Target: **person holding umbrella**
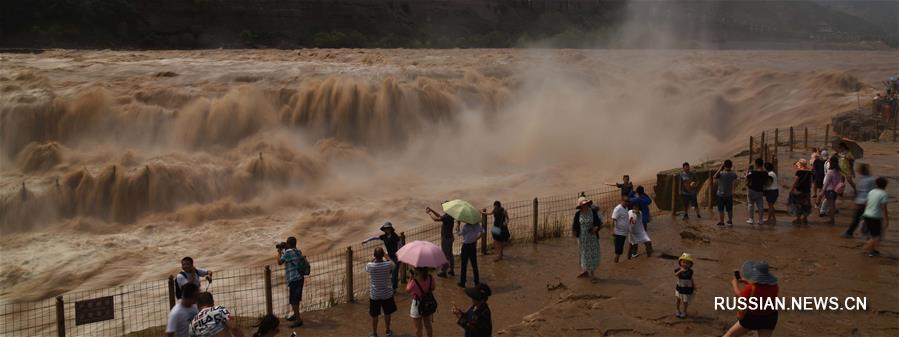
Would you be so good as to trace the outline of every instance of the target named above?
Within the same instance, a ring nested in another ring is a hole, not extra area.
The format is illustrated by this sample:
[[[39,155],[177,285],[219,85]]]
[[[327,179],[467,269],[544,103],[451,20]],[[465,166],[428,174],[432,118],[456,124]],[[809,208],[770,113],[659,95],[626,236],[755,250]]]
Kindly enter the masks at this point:
[[[602,223],[597,211],[592,207],[592,201],[584,196],[578,198],[577,208],[578,210],[574,216],[572,228],[574,234],[578,240],[579,246],[580,265],[583,271],[577,278],[582,278],[589,277],[593,283],[597,282],[594,273],[599,263],[599,230]]]
[[[455,276],[454,269],[453,244],[454,240],[454,230],[457,222],[453,217],[445,213],[441,215],[431,208],[427,206],[426,211],[432,219],[433,221],[441,223],[441,248],[448,262],[448,263],[442,266],[437,276],[444,278],[448,276]]]
[[[430,274],[430,269],[445,265],[447,261],[441,249],[429,241],[414,241],[401,248],[397,253],[400,261],[415,267],[411,272],[413,276],[406,286],[405,291],[413,296],[410,308],[410,315],[416,328],[416,336],[421,337],[424,329],[429,337],[433,337],[432,316],[437,311],[437,301],[433,294],[436,284],[435,280]]]
[[[465,288],[467,273],[467,267],[470,261],[472,267],[474,282],[476,285],[480,283],[477,262],[477,249],[476,244],[481,235],[485,232],[480,224],[481,218],[481,212],[466,201],[460,200],[453,200],[443,204],[442,206],[445,212],[457,220],[464,224],[457,233],[463,240],[463,244],[461,250],[461,271],[459,287]]]
[[[400,238],[396,233],[394,228],[391,222],[385,222],[380,228],[380,230],[385,233],[379,236],[373,236],[363,241],[363,244],[376,240],[381,240],[383,243],[390,261],[397,261],[397,252],[401,243],[400,242]],[[391,274],[391,280],[393,289],[396,290],[398,286],[398,268],[394,268]]]

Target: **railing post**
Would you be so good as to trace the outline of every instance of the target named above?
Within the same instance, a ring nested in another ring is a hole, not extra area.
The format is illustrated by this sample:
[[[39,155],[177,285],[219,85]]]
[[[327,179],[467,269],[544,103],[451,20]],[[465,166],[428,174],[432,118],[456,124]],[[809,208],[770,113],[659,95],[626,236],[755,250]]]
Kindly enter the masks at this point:
[[[354,294],[354,286],[353,263],[353,252],[351,247],[347,247],[346,252],[346,267],[345,265],[346,273],[346,289],[347,299],[348,303],[355,303]]]
[[[823,147],[827,147],[830,141],[829,139],[830,137],[830,129],[831,125],[829,124],[826,125],[824,140],[823,143]]]
[[[775,128],[774,150],[774,156],[776,156],[778,152],[779,133],[779,128]]]
[[[272,282],[271,269],[269,265],[266,265],[264,269],[264,281],[266,309],[266,315],[273,315],[272,287]]]
[[[755,137],[751,136],[749,138],[749,153],[748,164],[750,168],[752,166],[754,151],[754,147],[753,149],[754,143],[754,138]]]
[[[892,115],[893,121],[893,142],[896,142],[897,140],[897,121],[899,121],[899,113],[895,113]]]
[[[808,150],[808,129],[806,126],[804,129],[804,138],[803,142],[804,150]]]
[[[537,243],[539,239],[538,236],[538,221],[539,207],[538,198],[535,197],[533,200],[532,224],[533,238],[533,243]]]
[[[672,217],[676,217],[677,205],[676,201],[677,191],[679,189],[680,183],[679,177],[676,172],[672,177],[672,184],[671,203],[671,207]]]
[[[762,131],[761,136],[760,149],[761,157],[763,160],[767,160],[767,142],[766,135],[765,131]]]
[[[480,240],[481,240],[480,244],[481,250],[482,255],[486,255],[488,254],[487,249],[487,215],[484,214],[483,213],[481,217],[482,227],[484,231],[481,236]]]
[[[170,307],[170,309],[174,307],[176,303],[175,288],[175,281],[174,276],[170,275],[169,274],[168,281],[168,296]]]
[[[57,326],[58,334],[57,332],[58,337],[65,337],[66,335],[65,319],[64,302],[62,296],[56,296],[56,314]]]
[[[398,263],[399,265],[399,277],[402,283],[404,283],[408,282],[408,277],[407,279],[408,274],[407,270],[408,266],[404,263],[402,263],[398,261],[394,261],[394,263]],[[400,232],[400,239],[401,245],[405,245],[406,243],[406,237],[404,232]]]
[[[791,126],[789,130],[789,145],[790,147],[789,152],[791,152],[792,153],[794,149],[794,130],[792,126]]]

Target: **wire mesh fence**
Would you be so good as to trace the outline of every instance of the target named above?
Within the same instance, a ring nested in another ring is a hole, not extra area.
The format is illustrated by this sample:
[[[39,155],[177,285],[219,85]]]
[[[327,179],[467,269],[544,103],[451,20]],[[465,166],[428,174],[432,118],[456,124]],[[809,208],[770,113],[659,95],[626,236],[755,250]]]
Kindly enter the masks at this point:
[[[174,300],[174,293],[170,279],[142,282],[104,289],[75,291],[64,294],[61,302],[55,299],[18,303],[0,303],[0,337],[35,336],[59,336],[64,332],[66,336],[158,336],[163,334],[167,315]],[[248,326],[257,318],[270,312],[280,317],[291,314],[284,266],[276,265],[273,257],[272,265],[215,271],[214,282],[204,284],[204,289],[214,293],[216,304],[227,306],[238,319],[240,326]],[[301,311],[317,310],[354,300],[361,300],[368,296],[370,278],[364,267],[372,258],[373,249],[382,245],[378,240],[352,245],[343,250],[319,254],[307,257],[311,265],[311,274],[304,278]],[[599,206],[602,217],[607,218],[621,197],[620,188],[603,186],[587,190],[503,203],[508,215],[508,225],[512,241],[530,242],[546,238],[572,236],[571,226],[578,197],[583,194]],[[827,147],[827,139],[834,134],[828,126],[767,130],[754,136],[750,150],[750,160],[766,155],[770,158],[787,158],[791,152],[808,153],[812,147]],[[112,318],[91,323],[82,322],[76,309],[80,302],[103,299],[110,303]],[[431,222],[402,232],[406,242],[424,240],[440,245],[441,237],[441,223]],[[655,200],[656,180],[633,184],[642,186]],[[708,192],[707,205],[711,208],[713,183],[703,187]],[[457,256],[461,250],[461,239],[455,238],[452,250]],[[489,245],[493,240],[488,229],[482,243]],[[487,229],[494,225],[492,215],[484,223]],[[404,279],[404,269],[398,272],[400,280]],[[653,204],[651,210],[658,211],[657,205]]]

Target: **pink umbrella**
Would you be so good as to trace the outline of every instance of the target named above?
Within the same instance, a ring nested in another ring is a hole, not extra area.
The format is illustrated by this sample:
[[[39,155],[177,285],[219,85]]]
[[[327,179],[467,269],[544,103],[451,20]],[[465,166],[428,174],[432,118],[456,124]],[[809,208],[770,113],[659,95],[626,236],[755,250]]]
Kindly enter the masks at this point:
[[[438,268],[448,263],[441,249],[434,244],[428,241],[414,241],[405,245],[397,251],[397,256],[400,261],[416,267],[425,267]]]

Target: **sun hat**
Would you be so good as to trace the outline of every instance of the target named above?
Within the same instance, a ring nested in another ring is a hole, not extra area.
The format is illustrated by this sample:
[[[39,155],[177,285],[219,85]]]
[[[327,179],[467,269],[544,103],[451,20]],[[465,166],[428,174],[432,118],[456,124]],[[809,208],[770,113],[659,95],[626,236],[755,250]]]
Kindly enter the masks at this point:
[[[480,301],[485,301],[493,294],[489,286],[483,283],[482,283],[473,287],[467,288],[464,291],[466,295],[475,300]]]
[[[821,150],[821,156],[826,157],[828,154],[829,153],[825,150]]]
[[[691,263],[694,263],[694,261],[691,254],[687,253],[683,253],[679,258],[678,261],[687,261]]]
[[[386,229],[391,229],[395,230],[391,222],[385,222],[380,228],[381,231],[385,231],[386,233]]]
[[[578,198],[577,206],[576,209],[578,209],[583,206],[586,205],[590,205],[594,202],[584,196],[582,196]]]
[[[742,278],[750,282],[760,284],[769,284],[773,285],[778,283],[778,279],[770,273],[769,266],[767,261],[745,261],[741,268],[741,274]]]

